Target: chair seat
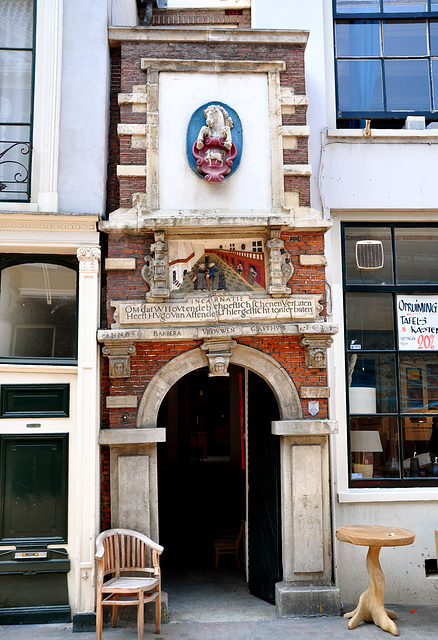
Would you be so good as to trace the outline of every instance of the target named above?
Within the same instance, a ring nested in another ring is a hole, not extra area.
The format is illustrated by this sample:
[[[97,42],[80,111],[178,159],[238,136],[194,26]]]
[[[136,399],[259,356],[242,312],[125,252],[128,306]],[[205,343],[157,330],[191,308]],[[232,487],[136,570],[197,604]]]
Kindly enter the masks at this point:
[[[108,593],[121,592],[134,592],[140,589],[145,590],[153,590],[159,583],[159,579],[154,578],[132,577],[124,576],[110,579],[109,581],[105,582],[102,588],[102,592]]]

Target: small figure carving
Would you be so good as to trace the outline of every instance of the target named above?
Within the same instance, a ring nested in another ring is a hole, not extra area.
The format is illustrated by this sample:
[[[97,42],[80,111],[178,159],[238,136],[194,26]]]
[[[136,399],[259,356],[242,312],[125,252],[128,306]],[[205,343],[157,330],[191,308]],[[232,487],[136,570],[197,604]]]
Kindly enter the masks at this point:
[[[170,293],[168,282],[168,246],[165,241],[165,233],[160,231],[155,233],[155,243],[151,245],[151,254],[144,256],[145,264],[141,271],[142,277],[149,286],[150,290],[146,295],[147,302],[161,302],[169,297]]]
[[[212,104],[207,107],[204,111],[204,115],[206,119],[206,125],[202,126],[193,147],[192,151],[197,163],[197,168],[198,172],[204,175],[206,181],[218,182],[222,182],[225,176],[229,174],[234,160],[237,154],[237,149],[232,141],[231,130],[234,126],[232,118],[228,114],[224,107],[220,105]]]
[[[203,126],[199,132],[196,144],[197,149],[203,149],[205,142],[204,138],[219,138],[222,144],[226,149],[230,150],[232,146],[231,128],[234,127],[233,121],[226,110],[221,105],[209,105],[204,111],[204,115],[206,119],[206,126]]]

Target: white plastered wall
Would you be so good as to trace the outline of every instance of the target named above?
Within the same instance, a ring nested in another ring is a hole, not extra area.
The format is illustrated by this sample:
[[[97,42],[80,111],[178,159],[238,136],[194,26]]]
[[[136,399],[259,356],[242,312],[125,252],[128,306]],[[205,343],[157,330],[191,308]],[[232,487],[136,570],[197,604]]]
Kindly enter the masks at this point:
[[[246,211],[253,210],[268,210],[271,206],[271,169],[269,161],[261,164],[257,158],[270,158],[270,132],[267,81],[267,74],[232,73],[206,74],[161,72],[159,83],[159,189],[161,210],[210,210],[221,209]],[[235,173],[221,183],[209,183],[195,174],[189,166],[186,155],[186,133],[191,116],[201,105],[214,100],[227,104],[237,112],[242,122],[243,134],[243,144],[242,161]]]

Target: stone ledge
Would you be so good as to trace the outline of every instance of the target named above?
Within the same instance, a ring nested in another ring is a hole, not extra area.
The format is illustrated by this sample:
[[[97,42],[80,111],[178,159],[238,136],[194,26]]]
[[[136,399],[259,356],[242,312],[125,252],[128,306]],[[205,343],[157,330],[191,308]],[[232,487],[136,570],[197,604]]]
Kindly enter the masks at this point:
[[[146,177],[146,165],[117,165],[117,177]]]
[[[301,266],[327,266],[328,262],[327,258],[323,255],[309,255],[305,254],[299,256],[299,261]]]
[[[312,169],[310,164],[298,164],[294,165],[288,164],[283,166],[284,175],[289,176],[312,176]]]
[[[99,434],[99,444],[112,446],[128,444],[137,444],[161,442],[166,442],[166,429],[162,428],[144,428],[126,429],[114,428],[101,430]]]
[[[313,387],[309,387],[302,386],[300,389],[300,398],[326,398],[330,397],[330,387],[319,387],[317,386]]]
[[[138,403],[137,396],[106,396],[106,408],[136,408]]]
[[[105,258],[105,267],[106,271],[115,270],[136,270],[136,258]]]
[[[117,133],[119,137],[123,135],[146,136],[147,130],[147,124],[117,124]]]
[[[318,585],[313,584],[308,586],[300,584],[293,585],[280,582],[275,585],[275,601],[277,610],[280,617],[313,617],[327,615],[340,615],[341,605],[340,589],[332,585]]]
[[[339,429],[338,421],[324,420],[283,420],[281,421],[272,421],[271,426],[271,431],[273,435],[292,436],[326,436],[338,433]]]

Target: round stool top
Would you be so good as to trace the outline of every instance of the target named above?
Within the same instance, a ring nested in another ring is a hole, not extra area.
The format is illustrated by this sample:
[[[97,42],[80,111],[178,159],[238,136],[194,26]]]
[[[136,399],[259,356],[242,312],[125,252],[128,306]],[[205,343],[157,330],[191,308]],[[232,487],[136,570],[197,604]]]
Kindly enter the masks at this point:
[[[338,540],[350,543],[357,545],[381,547],[386,546],[390,547],[408,545],[413,543],[416,535],[410,530],[394,527],[389,527],[377,525],[352,525],[340,527],[336,530],[336,536]]]

